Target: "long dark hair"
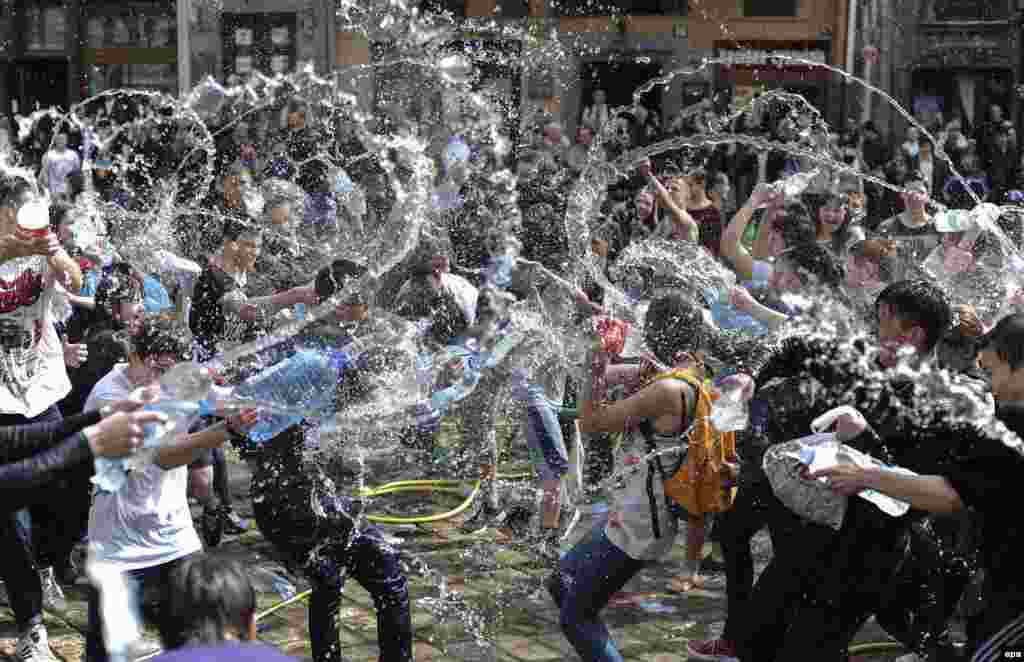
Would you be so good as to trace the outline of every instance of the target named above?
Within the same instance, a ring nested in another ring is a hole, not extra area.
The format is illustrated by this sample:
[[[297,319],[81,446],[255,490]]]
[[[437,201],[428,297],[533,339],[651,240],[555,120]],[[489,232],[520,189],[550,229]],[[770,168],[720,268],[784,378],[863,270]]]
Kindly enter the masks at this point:
[[[187,646],[216,644],[235,638],[247,640],[256,609],[256,594],[253,586],[241,564],[235,560],[211,556],[201,555],[184,561],[173,571],[165,589],[159,626],[159,635],[165,650]]]

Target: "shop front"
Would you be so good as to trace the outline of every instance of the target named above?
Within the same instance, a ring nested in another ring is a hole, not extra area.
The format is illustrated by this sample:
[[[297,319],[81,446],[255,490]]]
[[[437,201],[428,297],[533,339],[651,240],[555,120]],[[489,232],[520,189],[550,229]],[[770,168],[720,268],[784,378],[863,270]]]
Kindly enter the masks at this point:
[[[1018,58],[1019,40],[1009,21],[965,24],[936,22],[920,25],[911,75],[911,100],[916,116],[928,122],[939,112],[946,121],[954,117],[960,117],[968,134],[988,119],[989,107],[999,104],[1006,118],[1015,118],[1018,104],[1015,89],[1021,80]],[[943,5],[936,10],[953,11]]]
[[[730,99],[734,107],[740,107],[756,95],[773,90],[780,90],[799,95],[828,118],[836,101],[829,92],[833,74],[829,69],[816,65],[829,64],[831,43],[826,41],[781,41],[715,42],[716,87],[723,97]]]

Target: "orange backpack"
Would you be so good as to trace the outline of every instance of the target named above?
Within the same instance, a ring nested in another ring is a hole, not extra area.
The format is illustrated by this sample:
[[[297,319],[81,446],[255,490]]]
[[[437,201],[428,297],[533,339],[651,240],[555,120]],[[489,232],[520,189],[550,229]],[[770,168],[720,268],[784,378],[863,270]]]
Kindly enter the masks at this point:
[[[727,488],[726,463],[737,462],[735,432],[720,433],[710,421],[714,397],[709,387],[688,370],[674,370],[658,375],[655,379],[678,379],[686,382],[693,388],[697,401],[687,408],[688,448],[684,457],[670,474],[662,469],[663,488],[666,495],[693,517],[709,513],[722,512],[731,508],[735,495],[735,488]],[[643,430],[645,437],[649,439],[651,430]]]

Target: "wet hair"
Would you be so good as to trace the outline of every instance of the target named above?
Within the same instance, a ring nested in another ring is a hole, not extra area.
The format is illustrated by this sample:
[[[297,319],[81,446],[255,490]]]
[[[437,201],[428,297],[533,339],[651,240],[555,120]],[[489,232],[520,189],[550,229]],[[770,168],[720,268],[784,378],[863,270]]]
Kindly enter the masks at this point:
[[[878,296],[875,303],[875,312],[883,304],[890,306],[897,317],[906,322],[923,329],[925,333],[925,351],[931,351],[949,330],[953,320],[953,311],[948,298],[944,291],[936,285],[928,281],[919,279],[897,281],[887,286]]]
[[[262,236],[262,229],[256,224],[240,218],[228,215],[225,219],[222,235],[224,241],[236,241],[245,236]]]
[[[709,335],[702,308],[696,301],[678,294],[668,294],[655,299],[649,306],[646,316],[644,328],[644,336],[647,346],[662,363],[668,366],[675,365],[679,354],[695,351],[705,346]]]
[[[999,358],[1009,364],[1011,370],[1015,371],[1024,365],[1024,313],[1014,313],[1004,317],[986,334],[977,340],[977,351],[994,351]]]
[[[153,356],[171,354],[182,360],[191,360],[191,334],[188,328],[179,323],[172,314],[164,313],[151,313],[143,317],[137,334],[131,338],[131,350],[133,354],[143,359]]]
[[[350,280],[362,277],[367,271],[366,267],[347,259],[337,259],[330,265],[321,269],[317,274],[314,283],[314,288],[318,298],[322,301],[328,299],[345,288]]]
[[[218,644],[233,638],[248,639],[250,625],[255,615],[257,604],[255,590],[244,568],[238,560],[202,555],[184,560],[173,570],[164,590],[159,628],[160,641],[166,650],[188,646]]]
[[[807,243],[814,243],[816,239],[816,220],[812,218],[806,206],[800,202],[791,201],[785,204],[780,215],[772,222],[781,227],[781,231],[786,247],[792,247]]]
[[[842,263],[827,249],[815,243],[802,243],[788,249],[778,256],[778,261],[783,262],[793,268],[806,285],[808,276],[815,278],[819,284],[827,286],[833,289],[838,289],[845,279],[845,269]]]
[[[32,191],[32,187],[29,182],[23,178],[15,176],[7,176],[0,179],[0,207],[5,207],[15,209],[19,207],[21,203],[21,199],[24,194]]]
[[[976,361],[979,342],[985,331],[984,325],[978,317],[976,309],[968,304],[952,306],[953,316],[952,327],[940,341],[936,350],[937,360],[940,366],[955,372],[975,376],[979,376]]]

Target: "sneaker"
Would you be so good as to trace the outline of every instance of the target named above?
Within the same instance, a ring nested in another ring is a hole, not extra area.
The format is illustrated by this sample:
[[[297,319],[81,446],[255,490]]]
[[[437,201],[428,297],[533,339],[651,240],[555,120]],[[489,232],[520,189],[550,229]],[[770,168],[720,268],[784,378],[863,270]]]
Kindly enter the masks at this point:
[[[49,567],[39,571],[39,576],[43,594],[43,605],[45,609],[54,612],[62,613],[67,611],[67,603],[65,594],[56,579],[53,567]]]
[[[57,658],[53,654],[48,645],[47,631],[42,624],[34,624],[19,639],[16,647],[15,658],[18,662],[57,662]]]
[[[703,660],[713,662],[740,662],[736,654],[732,644],[722,639],[712,639],[714,640],[692,641],[687,643],[687,652],[690,658],[696,660]]]
[[[231,508],[224,508],[221,514],[223,521],[223,530],[225,534],[232,535],[239,535],[245,532],[249,529],[249,522],[238,515]]]

